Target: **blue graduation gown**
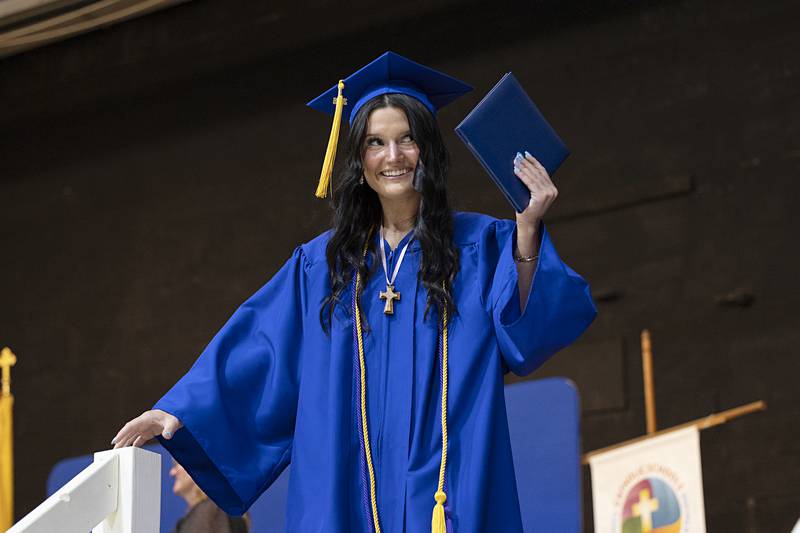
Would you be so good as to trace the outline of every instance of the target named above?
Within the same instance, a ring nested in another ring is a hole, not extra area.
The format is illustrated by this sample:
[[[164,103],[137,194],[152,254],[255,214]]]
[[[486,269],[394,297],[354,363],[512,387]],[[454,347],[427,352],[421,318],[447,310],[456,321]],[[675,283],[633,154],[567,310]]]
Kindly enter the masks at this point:
[[[349,309],[336,308],[329,337],[320,327],[319,309],[330,288],[325,254],[328,232],[299,247],[276,275],[237,310],[184,377],[154,406],[178,417],[185,426],[170,440],[159,439],[208,495],[229,514],[242,514],[291,462],[286,530],[318,533],[369,531],[357,416],[353,325]],[[560,260],[545,229],[542,233],[538,264],[525,310],[520,312],[517,271],[514,260],[515,222],[472,213],[456,213],[453,238],[460,252],[460,268],[452,287],[459,314],[450,320],[449,345],[448,457],[446,483],[448,517],[456,532],[522,531],[503,392],[503,375],[508,369],[520,375],[531,373],[554,353],[577,338],[597,314],[586,282]],[[429,531],[441,455],[439,336],[439,317],[434,307],[424,319],[427,292],[417,277],[421,256],[419,243],[412,239],[395,281],[395,290],[402,294],[391,315],[385,315],[378,293],[386,288],[380,264],[367,283],[361,305],[371,329],[364,337],[370,439],[376,472],[377,499],[382,529],[388,533]],[[393,254],[385,242],[390,273],[409,234]],[[342,301],[351,301],[352,284]]]

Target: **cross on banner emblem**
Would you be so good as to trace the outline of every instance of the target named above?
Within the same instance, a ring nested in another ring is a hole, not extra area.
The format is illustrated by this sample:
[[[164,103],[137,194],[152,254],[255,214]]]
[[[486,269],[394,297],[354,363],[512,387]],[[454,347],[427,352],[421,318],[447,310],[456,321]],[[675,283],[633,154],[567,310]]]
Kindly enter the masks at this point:
[[[652,531],[652,514],[659,509],[659,502],[657,498],[650,499],[650,493],[648,489],[643,489],[639,495],[639,502],[633,505],[632,509],[634,516],[640,517],[641,523],[641,529],[643,533],[648,533]]]

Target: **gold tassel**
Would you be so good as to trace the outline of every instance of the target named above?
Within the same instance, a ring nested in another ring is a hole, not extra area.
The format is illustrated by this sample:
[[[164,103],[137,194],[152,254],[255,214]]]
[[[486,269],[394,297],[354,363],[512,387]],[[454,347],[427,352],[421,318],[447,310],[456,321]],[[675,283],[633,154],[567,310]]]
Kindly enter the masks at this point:
[[[446,527],[445,514],[443,505],[446,500],[446,494],[442,491],[437,491],[435,495],[436,504],[433,511],[432,522],[432,533],[446,533]]]
[[[335,100],[336,105],[334,117],[328,145],[323,164],[319,182],[316,192],[316,197],[321,198],[326,198],[333,169],[338,143],[339,133],[343,108],[345,104],[345,99],[343,96],[344,83],[341,79],[338,84],[338,94]]]

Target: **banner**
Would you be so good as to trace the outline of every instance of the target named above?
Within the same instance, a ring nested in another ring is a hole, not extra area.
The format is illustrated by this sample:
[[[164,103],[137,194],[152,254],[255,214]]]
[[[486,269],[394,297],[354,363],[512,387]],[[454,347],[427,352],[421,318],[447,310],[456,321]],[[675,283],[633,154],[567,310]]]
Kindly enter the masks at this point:
[[[594,456],[589,460],[591,469],[595,533],[706,533],[699,439],[699,433],[697,427],[689,427],[651,438]]]

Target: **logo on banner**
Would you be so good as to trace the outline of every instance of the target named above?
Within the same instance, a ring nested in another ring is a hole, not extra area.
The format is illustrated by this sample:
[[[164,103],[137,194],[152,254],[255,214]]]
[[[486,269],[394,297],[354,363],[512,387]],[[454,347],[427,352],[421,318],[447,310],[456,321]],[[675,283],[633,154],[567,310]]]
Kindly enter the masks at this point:
[[[621,533],[684,533],[688,531],[688,504],[684,484],[673,470],[661,464],[652,463],[643,465],[625,476],[616,494],[614,501],[614,524],[611,530]]]

